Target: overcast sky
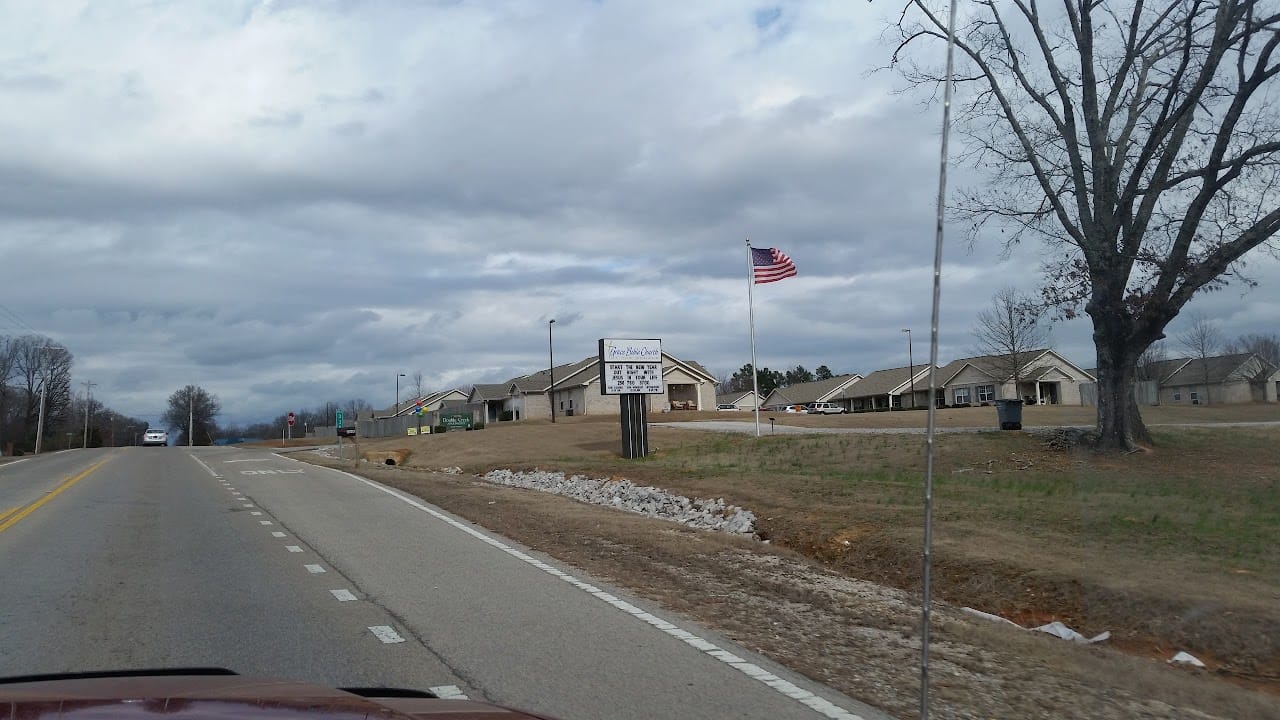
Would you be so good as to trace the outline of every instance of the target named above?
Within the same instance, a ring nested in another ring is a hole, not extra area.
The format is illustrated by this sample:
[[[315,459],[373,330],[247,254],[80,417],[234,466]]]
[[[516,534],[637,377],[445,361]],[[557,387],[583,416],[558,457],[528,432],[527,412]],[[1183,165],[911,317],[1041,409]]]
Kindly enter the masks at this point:
[[[724,374],[749,361],[745,240],[790,254],[800,276],[755,289],[759,364],[864,373],[908,363],[904,328],[913,328],[916,362],[926,361],[940,114],[888,73],[870,73],[890,51],[879,38],[893,3],[597,2],[38,2],[0,4],[0,304],[0,333],[40,330],[75,353],[75,381],[96,381],[95,396],[121,412],[156,421],[172,391],[194,382],[220,397],[226,421],[254,421],[332,400],[391,405],[397,373],[422,372],[430,389],[503,380],[547,365],[547,320],[554,317],[556,357],[566,362],[593,354],[599,337],[661,337],[668,351]],[[1041,253],[1034,245],[1003,255],[998,233],[971,248],[953,228],[945,255],[940,360],[971,354],[973,318],[1001,284],[1035,290]],[[1220,321],[1227,335],[1274,330],[1280,311],[1280,268],[1263,254],[1248,267],[1260,288],[1234,287],[1191,303]],[[1057,349],[1084,367],[1094,365],[1086,319],[1054,326]]]

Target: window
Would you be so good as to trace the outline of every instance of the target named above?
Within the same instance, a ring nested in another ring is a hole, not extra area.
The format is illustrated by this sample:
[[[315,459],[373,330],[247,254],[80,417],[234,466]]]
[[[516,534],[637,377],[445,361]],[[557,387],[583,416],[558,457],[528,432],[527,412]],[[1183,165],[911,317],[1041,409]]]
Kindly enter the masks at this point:
[[[1172,396],[1173,401],[1177,402],[1181,402],[1181,390],[1175,389]]]
[[[1191,404],[1199,405],[1199,399],[1197,391],[1190,391],[1190,398]]]
[[[970,402],[970,395],[969,388],[965,387],[966,388],[956,388],[953,392],[953,404],[966,404]]]
[[[991,402],[994,398],[994,385],[985,385],[977,387],[977,398],[979,402]]]
[[[902,408],[902,395],[896,395],[892,397],[892,407],[898,409]]]

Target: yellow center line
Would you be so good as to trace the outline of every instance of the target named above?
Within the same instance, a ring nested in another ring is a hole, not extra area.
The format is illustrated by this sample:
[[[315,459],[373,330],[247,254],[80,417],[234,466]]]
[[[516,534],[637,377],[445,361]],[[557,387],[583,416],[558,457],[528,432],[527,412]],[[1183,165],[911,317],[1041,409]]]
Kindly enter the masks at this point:
[[[0,532],[3,532],[35,511],[63,492],[89,475],[107,462],[111,458],[105,458],[77,475],[68,478],[47,494],[38,500],[24,507],[11,510],[0,516]]]
[[[22,506],[15,507],[0,511],[0,521],[2,521],[10,515],[15,512],[21,509]]]

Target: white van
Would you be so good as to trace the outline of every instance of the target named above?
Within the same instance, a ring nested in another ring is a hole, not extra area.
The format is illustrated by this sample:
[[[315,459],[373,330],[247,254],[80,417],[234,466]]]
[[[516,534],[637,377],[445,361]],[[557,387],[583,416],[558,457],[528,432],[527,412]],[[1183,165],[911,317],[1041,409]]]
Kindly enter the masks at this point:
[[[848,411],[835,403],[825,402],[814,402],[806,406],[805,413],[810,414],[846,414]]]

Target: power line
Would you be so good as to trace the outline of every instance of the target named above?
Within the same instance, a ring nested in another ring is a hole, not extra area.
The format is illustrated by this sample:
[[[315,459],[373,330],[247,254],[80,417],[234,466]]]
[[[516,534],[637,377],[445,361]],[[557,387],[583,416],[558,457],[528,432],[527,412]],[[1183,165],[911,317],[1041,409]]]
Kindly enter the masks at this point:
[[[14,322],[21,327],[7,326],[13,329],[21,329],[25,331],[39,336],[44,337],[44,334],[37,330],[20,317],[18,314],[3,304],[0,304],[0,311]]]

